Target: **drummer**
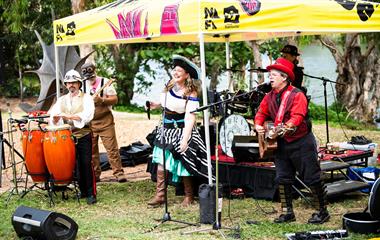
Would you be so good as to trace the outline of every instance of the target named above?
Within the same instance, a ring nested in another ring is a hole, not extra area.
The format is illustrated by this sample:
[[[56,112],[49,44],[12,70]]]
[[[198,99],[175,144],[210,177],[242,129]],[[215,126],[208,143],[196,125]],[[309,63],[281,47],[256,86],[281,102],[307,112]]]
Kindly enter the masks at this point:
[[[87,124],[92,120],[94,113],[94,103],[91,96],[81,92],[82,79],[79,73],[74,70],[70,70],[65,74],[64,83],[69,92],[65,95],[58,98],[56,102],[49,111],[50,117],[50,124],[55,125],[60,125],[67,124],[71,125],[76,144],[77,172],[81,197],[86,197],[88,205],[96,203],[96,184],[92,164],[91,162],[92,154],[91,132]]]

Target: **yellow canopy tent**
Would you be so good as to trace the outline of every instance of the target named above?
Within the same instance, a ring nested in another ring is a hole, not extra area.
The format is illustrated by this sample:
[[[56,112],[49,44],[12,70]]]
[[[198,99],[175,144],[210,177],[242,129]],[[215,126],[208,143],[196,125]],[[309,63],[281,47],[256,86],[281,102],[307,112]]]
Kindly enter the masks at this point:
[[[225,40],[216,36],[228,34],[230,41],[239,41],[268,38],[276,36],[286,36],[300,34],[311,34],[319,32],[349,32],[380,31],[380,15],[377,11],[379,0],[354,1],[344,0],[320,0],[316,1],[308,0],[167,0],[163,1],[153,0],[119,0],[104,6],[78,14],[54,21],[54,34],[56,46],[87,44],[95,44],[159,42],[199,42],[199,33],[204,33],[204,42],[224,42]]]
[[[142,43],[151,42],[199,42],[202,75],[203,103],[207,104],[206,78],[204,48],[204,42],[225,42],[236,41],[241,41],[310,34],[356,32],[371,32],[380,31],[380,25],[379,0],[160,0],[119,0],[98,8],[54,21],[54,34],[56,65],[56,79],[60,79],[58,65],[58,54],[57,47],[62,46],[88,44]],[[204,111],[206,145],[208,150],[209,172],[209,182],[211,185],[211,168],[209,134],[209,112]],[[60,81],[56,81],[58,91]],[[225,56],[229,56],[228,47]]]

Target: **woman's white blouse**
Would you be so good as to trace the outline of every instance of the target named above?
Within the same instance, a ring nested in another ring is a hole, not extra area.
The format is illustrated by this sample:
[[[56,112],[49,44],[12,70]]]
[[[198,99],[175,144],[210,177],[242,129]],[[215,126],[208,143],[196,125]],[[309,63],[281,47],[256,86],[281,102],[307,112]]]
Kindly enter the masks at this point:
[[[160,101],[162,106],[165,107],[171,111],[177,112],[178,113],[182,113],[189,112],[193,111],[199,107],[199,99],[197,98],[191,97],[190,96],[188,100],[183,98],[182,96],[178,95],[172,90],[169,90],[171,91],[161,93],[160,97]]]

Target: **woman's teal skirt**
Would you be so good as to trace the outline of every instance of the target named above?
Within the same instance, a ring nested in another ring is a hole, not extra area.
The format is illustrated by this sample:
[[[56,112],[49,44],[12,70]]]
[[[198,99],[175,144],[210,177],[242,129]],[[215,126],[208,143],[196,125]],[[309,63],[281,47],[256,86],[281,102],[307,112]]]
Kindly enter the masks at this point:
[[[165,150],[165,169],[172,173],[172,181],[175,182],[179,182],[179,178],[183,176],[191,176],[190,174],[185,168],[181,162],[181,161],[174,159],[172,154],[169,150]],[[153,149],[153,153],[152,162],[155,163],[163,165],[163,149],[156,146]]]

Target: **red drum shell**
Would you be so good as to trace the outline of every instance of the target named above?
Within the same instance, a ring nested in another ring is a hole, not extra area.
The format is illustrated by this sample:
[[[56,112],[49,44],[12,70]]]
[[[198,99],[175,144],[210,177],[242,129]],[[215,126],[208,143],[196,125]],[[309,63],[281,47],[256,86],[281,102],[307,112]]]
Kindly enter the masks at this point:
[[[24,130],[22,133],[22,145],[25,163],[28,172],[34,182],[37,183],[45,182],[47,180],[47,176],[48,172],[47,167],[45,161],[43,149],[43,141],[44,133],[38,129],[32,128],[33,129]]]
[[[55,127],[47,127],[47,132],[45,132],[45,137],[43,143],[45,159],[48,170],[55,185],[66,185],[70,184],[72,180],[75,167],[75,144],[71,133],[70,126],[66,125]]]

